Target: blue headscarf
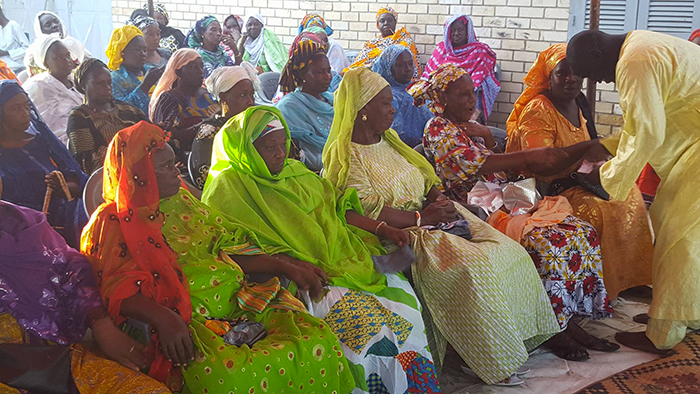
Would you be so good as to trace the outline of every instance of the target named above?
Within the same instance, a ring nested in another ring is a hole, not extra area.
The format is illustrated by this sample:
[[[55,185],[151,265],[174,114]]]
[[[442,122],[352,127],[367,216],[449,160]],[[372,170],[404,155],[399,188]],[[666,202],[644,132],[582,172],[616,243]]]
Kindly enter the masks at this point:
[[[324,18],[317,13],[310,13],[305,16],[302,21],[298,29],[298,35],[302,33],[305,30],[312,26],[317,26],[322,28],[326,32],[327,36],[331,36],[333,34],[334,30],[325,22]]]
[[[14,98],[17,94],[22,93],[26,94],[22,87],[16,81],[12,80],[0,80],[0,118],[2,115],[2,108],[10,99]]]
[[[202,47],[203,43],[203,34],[206,29],[212,22],[216,21],[218,22],[217,18],[211,15],[208,15],[198,20],[193,28],[191,29],[186,38],[185,41],[190,48],[195,48]]]
[[[390,84],[393,95],[392,103],[396,111],[392,127],[398,134],[402,141],[411,147],[414,147],[422,143],[423,135],[425,124],[434,116],[426,106],[416,107],[413,103],[413,98],[405,91],[409,84],[401,84],[395,80],[392,72],[392,68],[397,58],[404,52],[412,53],[406,46],[395,44],[384,49],[379,57],[372,67],[372,71],[378,73]]]

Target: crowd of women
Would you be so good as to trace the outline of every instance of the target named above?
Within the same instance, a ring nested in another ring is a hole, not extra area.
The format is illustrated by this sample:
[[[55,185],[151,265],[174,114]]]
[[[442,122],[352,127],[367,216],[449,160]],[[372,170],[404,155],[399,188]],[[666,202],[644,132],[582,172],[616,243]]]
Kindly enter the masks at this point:
[[[599,138],[581,84],[566,58],[566,43],[542,51],[525,78],[526,87],[508,119],[506,132],[485,126],[499,89],[493,50],[476,39],[473,22],[467,15],[455,15],[445,22],[443,39],[423,70],[412,38],[389,7],[377,11],[378,37],[368,42],[351,65],[323,17],[311,13],[301,21],[297,36],[288,51],[261,16],[200,19],[186,36],[169,25],[167,9],[156,3],[153,18],[142,8],[111,35],[105,65],[69,36],[58,15],[45,11],[36,15],[36,40],[27,48],[21,77],[3,70],[0,93],[0,360],[12,360],[0,375],[0,386],[13,392],[40,391],[58,370],[63,372],[66,391],[197,392],[437,393],[445,352],[454,351],[463,359],[462,369],[493,385],[519,385],[526,371],[521,368],[531,351],[540,346],[569,361],[589,360],[588,350],[615,352],[620,345],[590,335],[579,324],[583,318],[603,319],[612,317],[611,301],[623,290],[651,283],[652,239],[642,194],[635,188],[624,201],[610,200],[603,189],[579,176],[614,155]],[[101,206],[89,213],[81,199],[90,173],[103,178]],[[279,72],[279,86],[274,105],[258,105],[262,90],[258,74]],[[27,359],[27,352],[45,356],[42,367]],[[94,340],[82,341],[88,327]],[[198,167],[186,166],[196,154]]]

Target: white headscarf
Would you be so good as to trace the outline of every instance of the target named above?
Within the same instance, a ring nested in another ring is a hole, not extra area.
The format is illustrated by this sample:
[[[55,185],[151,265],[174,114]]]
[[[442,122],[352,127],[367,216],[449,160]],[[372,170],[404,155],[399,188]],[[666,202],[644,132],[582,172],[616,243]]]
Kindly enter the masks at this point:
[[[42,35],[35,41],[34,48],[35,49],[34,58],[35,64],[40,68],[48,70],[45,60],[47,53],[49,49],[54,43],[63,41],[57,35],[51,34],[53,35]]]
[[[30,45],[25,54],[24,63],[25,67],[29,70],[34,66],[38,67],[45,70],[44,61],[44,57],[39,61],[35,60],[35,57],[39,57],[39,43],[45,35],[41,29],[40,17],[44,15],[51,15],[57,18],[61,26],[61,31],[60,36],[55,33],[53,35],[62,39],[63,44],[69,49],[74,60],[80,63],[86,58],[92,57],[85,47],[83,43],[74,38],[69,36],[67,28],[63,20],[56,14],[50,11],[41,11],[36,16],[34,22],[34,27],[35,41]]]
[[[229,91],[232,88],[239,82],[243,80],[250,80],[253,84],[255,90],[259,90],[259,81],[257,75],[257,71],[251,63],[246,62],[242,62],[240,66],[228,66],[215,69],[206,80],[205,82],[207,90],[214,96],[217,101],[219,100],[219,94]]]
[[[264,51],[264,37],[265,23],[263,17],[259,14],[252,14],[246,21],[250,19],[250,18],[254,18],[260,22],[263,26],[261,30],[259,35],[253,40],[247,39],[245,43],[245,51],[249,53],[250,57],[250,62],[255,66],[257,66]]]
[[[41,28],[40,17],[44,15],[50,15],[55,17],[59,22],[61,26],[61,34],[60,32],[61,38],[66,38],[68,35],[68,31],[64,22],[56,13],[49,11],[40,11],[36,16],[34,22],[34,34],[36,38],[40,37],[40,36],[44,35]]]

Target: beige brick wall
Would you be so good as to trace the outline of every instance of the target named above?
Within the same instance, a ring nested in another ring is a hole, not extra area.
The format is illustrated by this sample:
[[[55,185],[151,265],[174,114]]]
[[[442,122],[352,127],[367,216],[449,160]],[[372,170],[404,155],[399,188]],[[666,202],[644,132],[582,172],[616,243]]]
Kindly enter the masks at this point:
[[[540,50],[546,49],[549,45],[567,40],[570,0],[396,0],[392,2],[369,0],[326,0],[322,1],[306,0],[160,0],[169,10],[172,25],[186,32],[197,19],[209,14],[222,18],[230,14],[245,15],[259,13],[267,18],[267,26],[280,36],[285,44],[290,44],[296,34],[299,23],[306,13],[314,11],[320,13],[335,30],[334,38],[347,50],[360,50],[366,41],[376,36],[375,13],[378,8],[389,3],[399,14],[398,26],[405,26],[415,39],[421,63],[426,64],[435,46],[442,40],[443,23],[451,14],[460,13],[470,15],[473,20],[479,40],[489,45],[496,53],[502,69],[502,90],[498,97],[490,122],[497,126],[503,127],[515,101],[523,89],[522,80]],[[617,95],[612,86],[601,86],[598,95],[598,108],[597,121],[600,134],[606,135],[622,124]],[[113,4],[114,25],[119,26],[127,19],[132,10],[142,5],[142,0],[115,0]]]

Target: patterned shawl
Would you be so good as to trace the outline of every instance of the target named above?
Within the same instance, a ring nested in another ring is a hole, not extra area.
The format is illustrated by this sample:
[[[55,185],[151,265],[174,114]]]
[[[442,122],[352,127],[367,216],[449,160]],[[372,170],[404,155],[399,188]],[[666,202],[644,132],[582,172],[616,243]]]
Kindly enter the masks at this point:
[[[408,93],[412,95],[416,106],[421,106],[428,102],[428,108],[437,116],[441,116],[445,108],[444,96],[440,94],[448,89],[449,85],[463,76],[468,75],[467,71],[456,65],[451,63],[446,63],[441,65],[436,69],[432,71],[428,78],[414,83],[408,88]]]
[[[325,21],[323,17],[316,13],[308,13],[303,19],[298,29],[297,35],[298,34],[312,26],[317,26],[321,28],[325,31],[328,36],[330,36],[335,32]]]
[[[325,55],[326,48],[319,43],[312,40],[300,40],[290,48],[290,57],[281,74],[280,79],[280,87],[282,92],[286,93],[293,92],[297,87],[301,85],[301,74],[306,67],[312,64],[317,56],[321,55]]]

